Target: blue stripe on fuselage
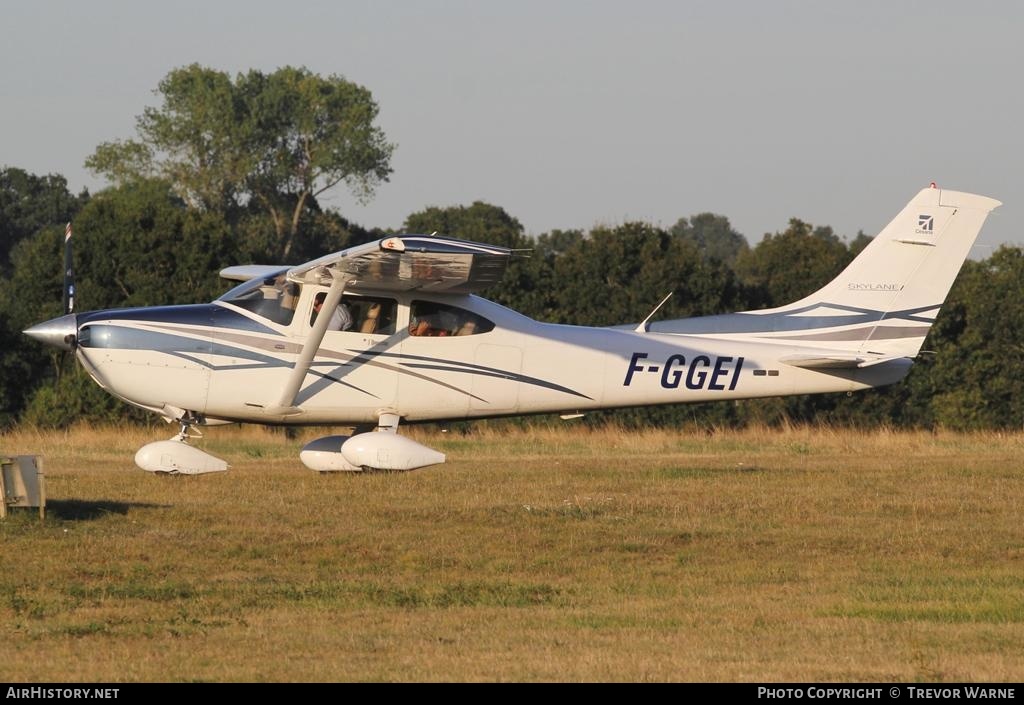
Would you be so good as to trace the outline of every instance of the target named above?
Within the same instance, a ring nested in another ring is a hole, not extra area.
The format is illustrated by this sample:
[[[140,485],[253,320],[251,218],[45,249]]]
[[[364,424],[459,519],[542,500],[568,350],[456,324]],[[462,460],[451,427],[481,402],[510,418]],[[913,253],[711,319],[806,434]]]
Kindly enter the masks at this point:
[[[165,306],[102,310],[83,313],[78,315],[79,328],[89,323],[111,321],[135,321],[143,323],[162,323],[186,325],[220,327],[257,333],[281,335],[279,332],[231,309],[217,304],[194,304],[193,305]]]

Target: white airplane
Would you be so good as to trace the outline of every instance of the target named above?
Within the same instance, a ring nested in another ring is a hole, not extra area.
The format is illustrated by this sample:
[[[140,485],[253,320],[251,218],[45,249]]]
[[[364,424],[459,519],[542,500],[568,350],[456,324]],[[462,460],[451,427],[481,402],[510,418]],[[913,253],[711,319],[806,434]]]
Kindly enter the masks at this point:
[[[923,189],[840,275],[820,290],[792,304],[772,309],[654,322],[606,328],[541,323],[474,294],[499,280],[512,253],[504,248],[434,236],[400,235],[353,247],[295,267],[232,266],[220,274],[244,282],[211,303],[71,313],[25,330],[33,338],[70,350],[98,384],[116,397],[182,424],[176,438],[145,445],[136,456],[137,465],[148,471],[190,474],[227,470],[227,463],[186,443],[194,426],[240,422],[298,425],[377,425],[374,431],[320,438],[304,446],[300,458],[317,471],[408,470],[444,462],[446,456],[396,433],[400,422],[442,421],[538,413],[580,414],[595,409],[860,390],[894,383],[905,377],[989,212],[1001,203],[988,197],[932,188]]]

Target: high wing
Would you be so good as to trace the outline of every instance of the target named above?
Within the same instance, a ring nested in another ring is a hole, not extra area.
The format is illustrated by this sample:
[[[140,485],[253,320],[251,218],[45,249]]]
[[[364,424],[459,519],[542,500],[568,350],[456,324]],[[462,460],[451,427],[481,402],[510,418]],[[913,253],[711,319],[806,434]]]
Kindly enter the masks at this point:
[[[329,285],[337,275],[348,275],[346,290],[373,292],[417,290],[452,293],[474,293],[494,284],[501,279],[513,250],[502,247],[468,241],[426,235],[400,235],[353,247],[292,268],[288,272],[288,278],[294,281]]]

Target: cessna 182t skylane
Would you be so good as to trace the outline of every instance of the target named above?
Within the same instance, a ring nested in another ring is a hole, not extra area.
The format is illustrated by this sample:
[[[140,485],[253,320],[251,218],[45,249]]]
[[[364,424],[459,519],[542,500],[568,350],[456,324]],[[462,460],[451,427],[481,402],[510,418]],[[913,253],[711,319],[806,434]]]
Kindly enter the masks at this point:
[[[26,330],[31,337],[72,351],[96,382],[114,396],[182,424],[179,436],[142,447],[135,461],[148,471],[194,474],[228,469],[225,462],[185,443],[193,426],[238,422],[273,424],[377,425],[375,431],[316,439],[302,450],[301,460],[313,470],[407,470],[444,462],[446,456],[396,433],[400,423],[554,412],[570,414],[606,408],[859,390],[898,382],[906,375],[988,213],[1001,203],[983,196],[937,189],[923,189],[835,280],[804,299],[779,308],[604,328],[541,323],[473,294],[500,280],[511,252],[500,247],[434,236],[400,235],[353,247],[292,268],[255,266],[229,267],[221,275],[244,282],[209,304],[70,313]],[[346,316],[316,315],[319,310],[334,312],[341,303]]]

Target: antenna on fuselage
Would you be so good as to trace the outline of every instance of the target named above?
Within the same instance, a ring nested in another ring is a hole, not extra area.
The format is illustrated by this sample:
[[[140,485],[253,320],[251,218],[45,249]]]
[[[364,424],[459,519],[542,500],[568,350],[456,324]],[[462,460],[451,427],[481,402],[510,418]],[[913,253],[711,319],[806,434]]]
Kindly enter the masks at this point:
[[[669,292],[651,312],[634,330],[639,333],[644,333],[648,332],[648,325],[650,320],[656,313],[669,299],[672,295],[673,292]]]

